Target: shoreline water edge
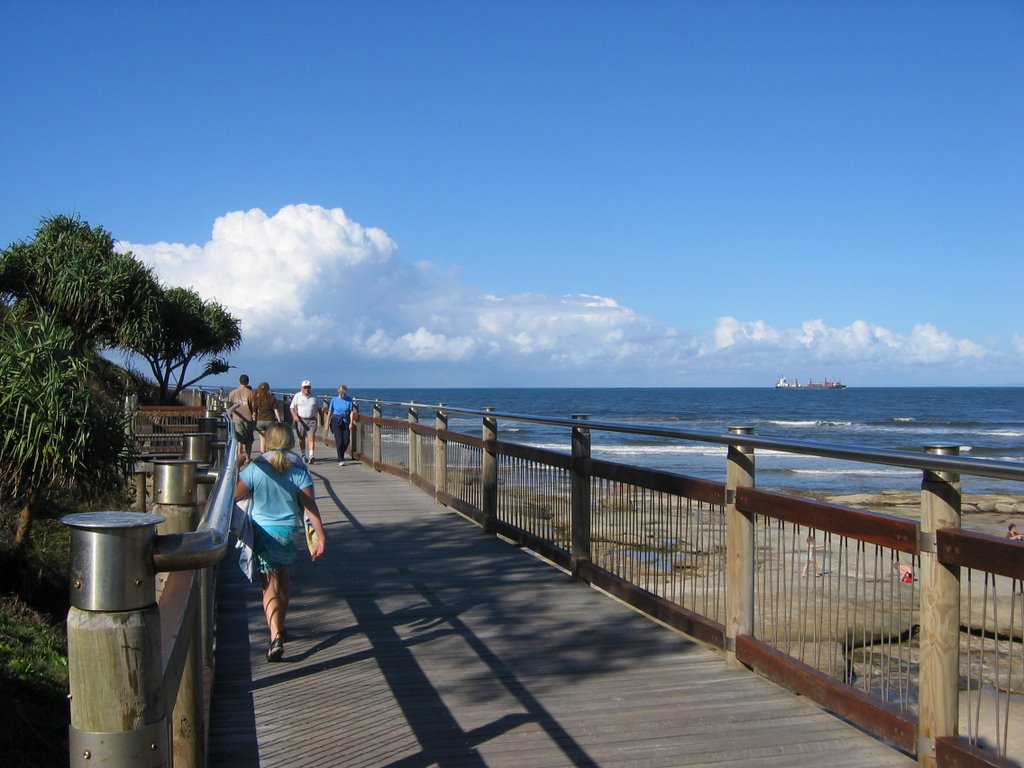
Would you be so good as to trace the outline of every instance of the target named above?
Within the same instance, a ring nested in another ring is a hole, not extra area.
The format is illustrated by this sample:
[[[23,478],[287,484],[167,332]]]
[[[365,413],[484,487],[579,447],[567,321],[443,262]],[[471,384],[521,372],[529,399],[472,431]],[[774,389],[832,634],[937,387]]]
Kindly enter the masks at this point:
[[[358,399],[398,403],[446,404],[451,407],[563,418],[585,413],[591,420],[669,427],[720,435],[733,426],[751,427],[757,435],[840,445],[922,452],[927,445],[948,444],[959,446],[962,455],[1024,464],[1024,388],[928,387],[818,389],[795,392],[767,386],[752,388],[361,388],[349,384],[350,393]],[[756,457],[758,487],[795,493],[844,505],[903,516],[914,515],[922,474],[917,470],[758,450]],[[712,480],[724,480],[726,448],[720,445],[596,431],[592,432],[592,455],[596,458]],[[991,519],[986,528],[1024,515],[1024,483],[964,476],[964,517]],[[568,452],[568,430],[499,418],[499,438],[531,446]],[[449,429],[479,436],[479,418],[451,415]],[[335,394],[338,385],[324,382],[313,390],[322,397]],[[385,416],[405,418],[401,408],[386,409]]]

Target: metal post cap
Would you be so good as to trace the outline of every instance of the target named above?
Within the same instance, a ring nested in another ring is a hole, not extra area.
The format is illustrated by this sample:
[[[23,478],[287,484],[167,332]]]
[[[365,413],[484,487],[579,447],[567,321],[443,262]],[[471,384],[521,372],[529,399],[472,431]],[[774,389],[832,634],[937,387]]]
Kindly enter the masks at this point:
[[[188,459],[164,460],[154,462],[154,475],[155,503],[173,505],[190,505],[196,502],[197,461]]]
[[[74,513],[60,520],[71,529],[70,599],[73,607],[89,611],[123,611],[140,609],[155,603],[154,569],[151,562],[153,543],[156,536],[156,526],[165,520],[162,516],[143,513],[119,512]]]

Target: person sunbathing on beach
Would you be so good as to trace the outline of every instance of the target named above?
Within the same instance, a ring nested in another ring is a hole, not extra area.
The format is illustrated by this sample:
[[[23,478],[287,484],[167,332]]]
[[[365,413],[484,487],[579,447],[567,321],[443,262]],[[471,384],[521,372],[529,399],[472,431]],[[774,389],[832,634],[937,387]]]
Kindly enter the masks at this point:
[[[1008,527],[1008,532],[1005,538],[1012,540],[1024,540],[1024,534],[1018,534],[1016,526],[1014,523],[1010,523]]]
[[[894,565],[898,573],[899,581],[903,583],[913,583],[914,579],[914,569],[912,565],[898,562],[894,563]]]

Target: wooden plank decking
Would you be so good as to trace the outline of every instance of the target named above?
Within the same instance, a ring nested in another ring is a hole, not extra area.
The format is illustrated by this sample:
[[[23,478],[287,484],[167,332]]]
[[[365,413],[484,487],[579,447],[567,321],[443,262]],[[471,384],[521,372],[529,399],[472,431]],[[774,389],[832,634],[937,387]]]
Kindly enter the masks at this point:
[[[209,739],[211,767],[405,766],[749,766],[913,766],[917,762],[754,674],[727,666],[720,656],[648,620],[610,598],[481,530],[403,481],[360,466],[323,461],[312,466],[329,538],[328,556],[316,565],[304,561],[294,568],[284,661],[273,665],[263,660],[268,638],[257,587],[243,580],[231,551],[220,573],[217,654]]]

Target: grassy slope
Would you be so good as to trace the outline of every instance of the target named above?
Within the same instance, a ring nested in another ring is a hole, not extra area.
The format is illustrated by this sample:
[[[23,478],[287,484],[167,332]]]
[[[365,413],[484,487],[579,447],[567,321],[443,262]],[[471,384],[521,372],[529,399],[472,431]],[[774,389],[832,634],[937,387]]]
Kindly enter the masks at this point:
[[[26,563],[15,567],[8,551],[10,530],[0,530],[0,700],[3,704],[4,716],[0,718],[0,753],[3,765],[12,768],[26,768],[67,764],[69,714],[65,618],[68,606],[67,585],[69,538],[66,528],[55,517],[36,521]]]

